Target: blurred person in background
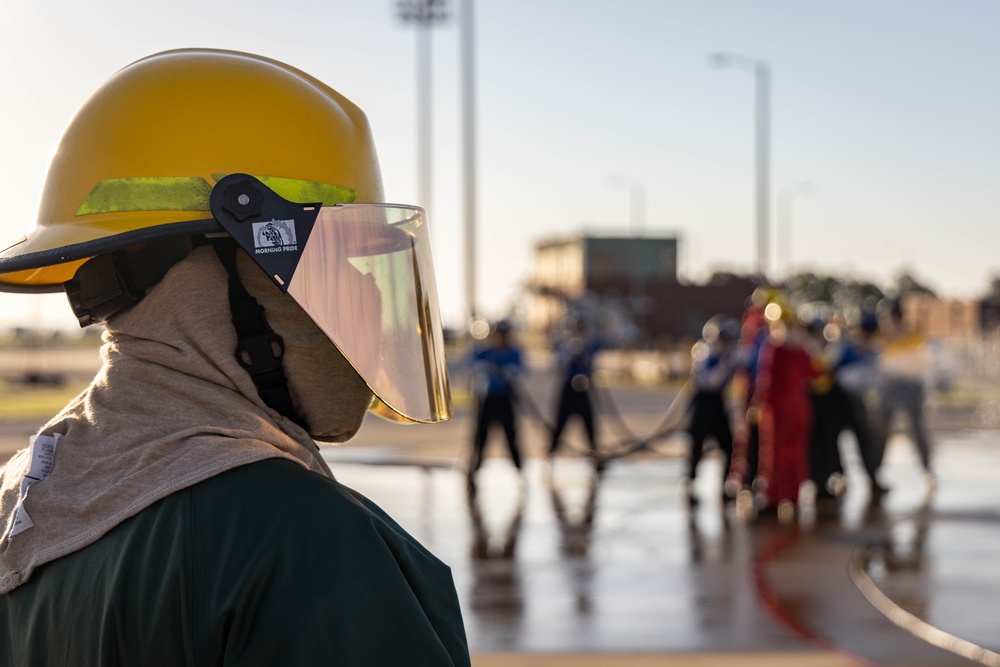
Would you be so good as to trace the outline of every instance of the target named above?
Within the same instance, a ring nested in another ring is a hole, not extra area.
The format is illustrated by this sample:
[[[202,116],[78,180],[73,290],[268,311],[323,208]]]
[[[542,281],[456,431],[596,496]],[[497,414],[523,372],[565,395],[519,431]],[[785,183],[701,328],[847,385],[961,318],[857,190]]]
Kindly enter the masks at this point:
[[[356,434],[368,409],[395,421],[433,423],[450,419],[451,409],[426,222],[421,209],[384,204],[380,173],[366,117],[359,108],[311,76],[267,57],[210,49],[184,49],[147,56],[117,72],[88,100],[69,124],[49,168],[36,227],[0,253],[0,290],[65,291],[81,326],[105,322],[101,369],[91,384],[41,429],[0,471],[0,627],[3,633],[0,663],[12,665],[413,665],[466,667],[471,663],[451,571],[371,501],[336,481],[316,442],[344,442]]]
[[[576,416],[584,427],[591,456],[597,458],[597,444],[595,418],[592,398],[594,358],[602,345],[596,336],[590,335],[582,322],[575,321],[568,332],[557,338],[554,345],[557,371],[560,379],[560,386],[556,409],[556,416],[551,435],[548,452],[550,457],[555,454],[559,447],[562,434],[570,418]]]
[[[688,474],[684,487],[688,501],[693,506],[698,503],[698,497],[694,492],[693,485],[707,438],[712,438],[723,455],[723,500],[725,500],[725,480],[729,471],[733,448],[733,437],[725,395],[737,368],[736,347],[740,334],[740,324],[734,319],[717,315],[704,324],[702,338],[693,346],[690,382],[693,393],[690,406],[689,424],[687,430],[690,441],[690,450],[688,460]]]
[[[765,307],[764,314],[771,330],[761,349],[755,390],[751,402],[749,420],[757,419],[760,431],[760,449],[758,469],[754,483],[755,503],[759,512],[777,515],[781,521],[791,521],[794,517],[801,486],[809,477],[808,448],[812,422],[812,412],[807,390],[808,384],[815,375],[809,353],[806,348],[805,331],[785,301],[777,296]]]
[[[840,363],[836,370],[836,389],[844,428],[851,431],[855,437],[865,473],[869,479],[871,502],[879,502],[888,490],[878,479],[878,474],[885,442],[880,443],[874,430],[870,407],[878,401],[874,395],[878,373],[878,351],[876,341],[878,330],[878,319],[875,313],[863,312],[856,322],[839,340],[844,349]]]
[[[839,447],[839,437],[844,424],[838,392],[836,370],[843,361],[844,346],[840,342],[839,331],[827,316],[810,317],[806,328],[808,335],[807,348],[810,352],[814,376],[809,382],[808,389],[812,411],[812,425],[809,450],[809,461],[810,477],[816,486],[816,501],[821,506],[840,497],[845,492],[843,470]]]
[[[470,459],[467,472],[470,493],[476,490],[476,475],[483,462],[484,451],[491,428],[494,424],[500,426],[504,433],[512,462],[520,473],[522,469],[522,461],[517,434],[516,417],[517,385],[525,370],[521,348],[514,342],[512,325],[506,320],[501,320],[495,326],[484,347],[473,350],[469,362],[472,368],[474,392],[476,396],[476,421]]]
[[[900,298],[884,299],[879,305],[879,322],[880,340],[877,389],[879,412],[876,458],[880,465],[893,428],[895,416],[902,411],[908,419],[910,435],[916,447],[928,487],[934,489],[935,482],[931,467],[931,441],[924,418],[924,406],[926,399],[926,387],[930,382],[933,369],[930,352],[920,332],[906,322]]]
[[[728,496],[736,496],[742,490],[749,489],[757,473],[759,458],[759,436],[758,411],[750,409],[756,385],[760,352],[769,334],[769,328],[763,312],[770,300],[779,293],[775,288],[756,288],[749,300],[740,325],[740,334],[736,356],[737,367],[732,383],[734,400],[739,407],[730,466],[726,483]]]

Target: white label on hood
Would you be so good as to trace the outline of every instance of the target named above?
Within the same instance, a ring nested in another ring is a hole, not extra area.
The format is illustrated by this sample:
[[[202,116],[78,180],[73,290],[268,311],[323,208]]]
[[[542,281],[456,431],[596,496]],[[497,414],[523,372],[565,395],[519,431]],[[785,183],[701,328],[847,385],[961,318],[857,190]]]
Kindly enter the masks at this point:
[[[8,536],[9,538],[32,527],[33,523],[27,513],[23,505],[29,487],[34,483],[46,478],[51,472],[53,466],[56,446],[61,434],[39,435],[30,437],[29,467],[21,481],[20,488],[20,497],[14,512],[14,516]]]

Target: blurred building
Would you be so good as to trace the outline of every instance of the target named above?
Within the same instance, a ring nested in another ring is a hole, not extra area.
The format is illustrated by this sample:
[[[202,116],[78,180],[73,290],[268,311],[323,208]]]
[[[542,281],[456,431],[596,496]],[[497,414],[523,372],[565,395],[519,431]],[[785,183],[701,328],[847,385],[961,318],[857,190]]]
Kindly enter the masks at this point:
[[[587,300],[602,311],[605,325],[615,330],[605,332],[620,342],[644,346],[698,336],[705,321],[717,313],[740,317],[754,285],[751,281],[738,279],[716,285],[693,285],[679,283],[677,275],[678,239],[667,237],[603,237],[580,235],[539,241],[535,246],[531,301],[527,309],[528,326],[537,331],[548,331],[559,324],[568,308]]]
[[[1000,323],[1000,314],[986,302],[967,300],[948,300],[924,293],[908,293],[903,295],[901,302],[904,320],[926,337],[939,340],[952,339],[968,339],[977,337],[986,330],[995,329]]]

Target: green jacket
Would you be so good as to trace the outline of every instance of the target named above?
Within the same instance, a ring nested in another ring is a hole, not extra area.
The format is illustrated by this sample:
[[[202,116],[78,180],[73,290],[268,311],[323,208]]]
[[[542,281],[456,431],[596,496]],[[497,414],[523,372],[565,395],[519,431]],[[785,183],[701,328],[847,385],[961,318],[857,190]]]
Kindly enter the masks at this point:
[[[378,507],[354,491],[286,460],[272,459],[236,468],[169,496],[117,526],[93,545],[38,568],[29,581],[0,598],[0,665],[25,666],[265,666],[333,665],[357,667],[469,666],[469,656],[460,610],[450,570],[404,531]]]

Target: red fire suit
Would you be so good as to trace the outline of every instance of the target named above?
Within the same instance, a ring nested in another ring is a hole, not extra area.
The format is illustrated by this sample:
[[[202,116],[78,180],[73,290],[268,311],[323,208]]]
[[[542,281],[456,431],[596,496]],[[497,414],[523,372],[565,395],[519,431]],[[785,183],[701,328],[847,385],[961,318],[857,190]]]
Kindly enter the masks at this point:
[[[757,478],[764,491],[764,508],[774,508],[783,500],[797,502],[800,485],[809,477],[808,446],[812,421],[811,406],[807,390],[809,381],[815,376],[809,353],[800,345],[790,340],[780,343],[769,338],[762,348],[758,368],[754,400],[759,412],[760,450]]]

